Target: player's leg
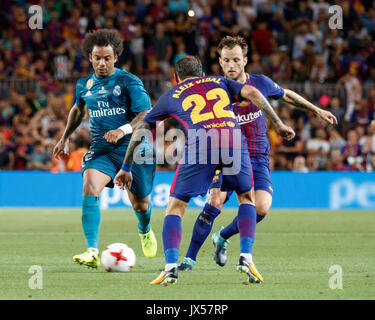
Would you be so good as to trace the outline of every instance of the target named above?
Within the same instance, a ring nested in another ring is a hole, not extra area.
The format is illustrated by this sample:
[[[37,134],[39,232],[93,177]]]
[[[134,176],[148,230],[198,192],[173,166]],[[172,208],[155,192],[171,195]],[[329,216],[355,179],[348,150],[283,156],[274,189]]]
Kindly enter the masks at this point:
[[[98,247],[99,231],[101,219],[99,196],[104,187],[111,181],[111,178],[107,175],[95,169],[89,168],[83,172],[83,187],[82,210],[81,220],[84,234],[88,250],[81,254],[74,256],[73,259],[77,263],[86,265],[91,268],[97,268],[100,264]]]
[[[272,195],[269,191],[261,190],[255,190],[255,202],[257,215],[256,220],[257,223],[261,222],[266,216],[269,211],[272,204]],[[219,230],[219,235],[224,239],[228,239],[234,235],[239,233],[238,226],[238,215],[232,221],[232,222],[225,227]],[[255,184],[258,179],[254,179]]]
[[[270,209],[272,204],[272,195],[270,192],[263,190],[256,190],[255,193],[255,199],[257,214],[257,223],[261,222],[266,216]]]
[[[223,185],[222,190],[232,189],[236,191],[239,204],[237,219],[237,224],[240,235],[240,255],[237,270],[246,273],[250,282],[263,283],[263,278],[256,269],[252,259],[252,251],[255,238],[256,222],[255,196],[252,191],[254,183],[251,163],[248,154],[247,149],[241,149],[241,157],[238,156],[234,158],[233,167],[236,168],[235,165],[240,166],[240,171],[236,174],[226,174],[223,168]]]
[[[146,257],[151,258],[155,257],[157,252],[157,240],[151,228],[151,212],[152,208],[150,199],[155,171],[155,164],[141,164],[143,165],[134,164],[132,169],[133,181],[132,185],[128,193],[134,212],[138,220],[138,229],[143,252]]]
[[[200,195],[205,195],[212,180],[215,174],[216,165],[191,164],[181,163],[177,166],[170,192],[169,204],[167,208],[163,226],[163,241],[166,264],[164,269],[160,275],[150,284],[160,284],[173,283],[177,282],[177,265],[179,254],[179,250],[181,239],[181,219],[191,198]]]
[[[177,282],[177,265],[179,254],[179,249],[181,241],[182,235],[182,229],[181,224],[182,218],[185,212],[188,202],[178,199],[174,197],[170,197],[168,205],[166,210],[166,214],[163,225],[163,240],[165,260],[166,262],[164,269],[156,279],[150,283],[154,285],[161,284],[167,285],[169,283],[173,283]]]
[[[254,157],[250,158],[252,167],[254,184],[255,196],[255,202],[257,213],[257,223],[261,222],[265,217],[269,211],[272,204],[273,189],[270,174],[268,156],[262,157]],[[231,223],[224,228],[219,231],[220,236],[224,238],[224,239],[228,239],[239,232],[237,224],[238,217],[236,216]]]
[[[141,242],[142,250],[144,254],[147,258],[152,258],[156,256],[157,250],[157,241],[154,233],[151,228],[150,222],[151,218],[151,204],[149,196],[143,198],[139,198],[129,191],[128,190],[128,195],[134,211],[138,219],[138,230]]]
[[[214,258],[215,262],[220,266],[224,266],[227,261],[227,247],[230,242],[229,239],[232,235],[239,233],[238,222],[238,215],[236,215],[230,224],[225,227],[221,226],[217,232],[213,233],[211,238],[213,243],[215,247]],[[254,191],[252,188],[250,191],[252,200],[254,198]]]
[[[211,188],[209,191],[209,197],[203,209],[198,216],[194,225],[192,236],[186,255],[182,262],[178,268],[178,270],[183,271],[192,270],[192,269],[196,263],[196,259],[198,252],[210,233],[212,229],[214,220],[220,213],[227,196],[227,193],[220,190],[220,188]]]
[[[273,189],[272,182],[270,175],[269,162],[268,156],[259,156],[250,158],[252,166],[254,179],[255,199],[256,206],[257,210],[257,224],[264,219],[269,211],[272,204]]]
[[[241,272],[247,274],[249,282],[261,283],[263,282],[263,278],[257,270],[253,262],[252,253],[253,245],[255,240],[256,222],[256,211],[254,199],[253,195],[250,191],[238,195],[239,206],[238,213],[238,219],[237,223],[240,235],[240,256],[239,261],[237,266],[237,270]]]

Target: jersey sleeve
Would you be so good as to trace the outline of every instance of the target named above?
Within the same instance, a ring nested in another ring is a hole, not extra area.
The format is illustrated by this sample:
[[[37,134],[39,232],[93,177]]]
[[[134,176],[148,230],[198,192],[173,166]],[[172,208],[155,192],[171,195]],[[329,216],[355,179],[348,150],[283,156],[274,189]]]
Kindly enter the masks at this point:
[[[242,87],[243,89],[244,84],[241,83],[227,78],[223,78],[225,83],[232,98],[232,99],[237,100],[241,100],[242,98],[241,94],[240,94]]]
[[[143,120],[143,121],[154,124],[158,121],[162,120],[167,117],[169,112],[168,109],[168,96],[169,98],[168,91],[161,96],[153,107],[146,115]]]
[[[76,86],[76,94],[75,103],[78,107],[82,108],[83,106],[84,108],[85,102],[81,95],[82,87],[82,81],[78,80]]]
[[[267,93],[267,97],[269,97],[275,99],[279,99],[283,97],[284,95],[284,89],[268,77],[264,75],[261,76],[262,86],[267,90],[265,90]]]
[[[129,78],[126,85],[126,88],[128,92],[130,100],[130,107],[133,112],[138,113],[142,111],[151,109],[151,100],[148,93],[147,93],[141,80],[137,78]]]

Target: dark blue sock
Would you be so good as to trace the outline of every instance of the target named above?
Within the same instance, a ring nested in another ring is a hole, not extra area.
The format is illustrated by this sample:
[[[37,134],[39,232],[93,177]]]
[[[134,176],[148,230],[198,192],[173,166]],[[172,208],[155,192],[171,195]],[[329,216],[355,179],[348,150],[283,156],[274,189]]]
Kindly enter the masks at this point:
[[[261,215],[257,214],[256,221],[258,223],[262,221],[266,216],[267,215]]]
[[[228,239],[235,234],[239,233],[238,224],[237,226],[238,216],[236,216],[230,224],[223,229],[221,230],[220,235],[222,237],[225,239]]]
[[[212,229],[213,223],[215,219],[220,213],[221,211],[215,207],[210,205],[211,204],[206,203],[202,211],[197,218],[194,227],[191,240],[186,256],[190,258],[196,262],[196,257],[201,247],[206,239],[210,233]]]

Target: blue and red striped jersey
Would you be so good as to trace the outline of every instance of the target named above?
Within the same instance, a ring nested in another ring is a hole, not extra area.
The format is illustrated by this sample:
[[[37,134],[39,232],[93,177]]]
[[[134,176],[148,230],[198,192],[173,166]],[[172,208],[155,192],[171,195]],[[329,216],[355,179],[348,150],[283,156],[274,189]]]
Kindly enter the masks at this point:
[[[236,121],[236,117],[233,111],[235,101],[239,101],[240,92],[244,84],[222,77],[216,77],[210,76],[208,77],[189,79],[180,83],[162,95],[152,109],[143,120],[150,123],[155,123],[168,117],[172,117],[178,120],[187,134],[188,138],[200,131],[208,132],[211,138],[207,143],[207,149],[218,148],[246,148],[246,145],[236,144],[233,138],[236,130],[241,137],[240,129]],[[187,140],[186,143],[194,143],[194,139]]]
[[[266,118],[264,113],[255,105],[251,101],[245,100],[245,101],[233,103],[237,121],[241,128],[243,134],[246,138],[247,145],[250,156],[268,155],[270,145],[267,137]],[[245,84],[256,87],[266,98],[281,99],[284,95],[284,89],[270,79],[266,75],[250,74],[246,73],[246,80]]]

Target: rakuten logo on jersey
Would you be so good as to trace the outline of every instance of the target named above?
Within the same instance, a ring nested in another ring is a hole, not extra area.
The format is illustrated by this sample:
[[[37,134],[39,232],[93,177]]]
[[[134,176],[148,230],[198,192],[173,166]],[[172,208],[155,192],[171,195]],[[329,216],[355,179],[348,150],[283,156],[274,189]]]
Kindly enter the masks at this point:
[[[236,119],[239,125],[241,125],[253,122],[253,121],[262,116],[262,114],[263,114],[261,110],[258,111],[253,113],[252,112],[248,114],[242,115],[236,115]]]

